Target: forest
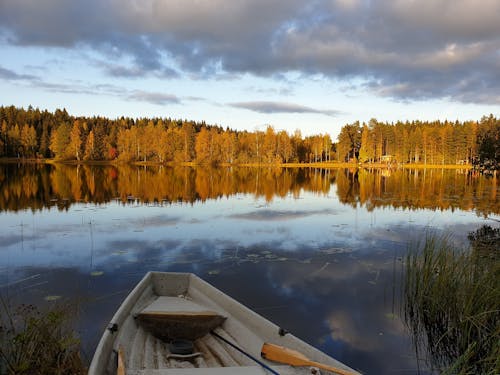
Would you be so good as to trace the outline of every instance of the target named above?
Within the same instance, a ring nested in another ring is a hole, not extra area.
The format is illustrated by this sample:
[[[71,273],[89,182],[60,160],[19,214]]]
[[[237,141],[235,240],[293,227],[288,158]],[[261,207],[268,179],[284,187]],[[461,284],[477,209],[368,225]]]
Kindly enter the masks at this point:
[[[271,125],[264,131],[237,131],[200,122],[167,118],[127,118],[110,119],[103,117],[77,117],[69,115],[65,109],[57,109],[53,113],[46,110],[0,106],[0,158],[39,159],[51,158],[61,161],[104,161],[213,164],[263,164],[341,162],[439,165],[480,164],[491,169],[498,169],[500,165],[500,120],[492,115],[484,117],[478,121],[453,122],[445,121],[424,122],[420,121],[388,123],[373,119],[366,123],[357,122],[343,126],[336,142],[327,134],[303,137],[299,129],[290,134],[283,130],[277,131]]]

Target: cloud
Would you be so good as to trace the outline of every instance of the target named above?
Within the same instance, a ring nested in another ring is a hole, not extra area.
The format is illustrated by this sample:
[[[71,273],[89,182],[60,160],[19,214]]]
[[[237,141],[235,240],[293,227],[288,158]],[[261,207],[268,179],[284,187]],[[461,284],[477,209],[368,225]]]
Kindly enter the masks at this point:
[[[162,93],[154,92],[149,92],[137,90],[138,91],[134,91],[128,95],[128,99],[132,100],[136,100],[144,102],[148,102],[154,104],[160,105],[173,104],[178,104],[181,102],[179,97],[171,94]]]
[[[321,114],[329,116],[335,116],[339,114],[339,112],[334,110],[323,110],[297,104],[291,103],[282,102],[262,101],[255,101],[253,102],[245,102],[231,103],[230,105],[233,107],[247,109],[256,112],[268,114],[275,113],[314,113]]]
[[[84,82],[75,81],[66,83],[48,82],[37,76],[32,75],[20,74],[4,68],[0,66],[0,81],[15,81],[23,83],[30,87],[34,87],[42,89],[48,92],[53,92],[77,94],[90,95],[105,95],[118,97],[136,101],[147,102],[156,105],[179,104],[183,101],[176,95],[167,93],[138,90],[129,90],[119,86],[107,84],[88,84]]]
[[[29,80],[36,79],[36,77],[31,75],[21,74],[19,74],[11,70],[4,68],[0,66],[0,79],[3,80],[11,81],[20,80]]]
[[[324,209],[326,210],[308,211],[290,211],[268,210],[259,210],[243,214],[235,214],[230,216],[231,218],[247,220],[264,221],[284,221],[306,217],[314,215],[327,215],[334,214],[334,210]]]
[[[102,56],[103,60],[128,61],[128,65],[102,65],[103,70],[110,75],[124,77],[160,76],[177,73],[194,75],[203,78],[247,73],[275,78],[286,72],[298,72],[305,76],[319,74],[326,80],[364,80],[366,89],[378,95],[407,100],[446,98],[462,102],[499,104],[500,80],[500,23],[498,19],[500,4],[497,0],[484,0],[479,3],[475,0],[423,0],[416,2],[401,0],[364,1],[360,0],[338,0],[306,2],[295,0],[211,0],[143,0],[90,0],[86,2],[19,0],[3,0],[0,6],[0,27],[10,44],[21,46],[51,46],[73,49],[87,48]]]

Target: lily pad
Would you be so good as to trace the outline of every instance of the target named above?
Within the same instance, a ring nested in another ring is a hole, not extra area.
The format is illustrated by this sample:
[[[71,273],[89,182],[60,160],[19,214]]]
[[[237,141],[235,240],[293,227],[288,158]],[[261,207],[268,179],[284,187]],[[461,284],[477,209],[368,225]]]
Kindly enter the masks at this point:
[[[48,296],[44,297],[45,301],[50,301],[48,302],[55,301],[61,298],[61,296],[59,295],[50,295]]]
[[[89,274],[94,277],[103,275],[105,273],[102,271],[93,271]]]
[[[216,275],[220,274],[220,270],[216,270],[218,269],[214,270],[211,270],[207,273],[210,275]]]

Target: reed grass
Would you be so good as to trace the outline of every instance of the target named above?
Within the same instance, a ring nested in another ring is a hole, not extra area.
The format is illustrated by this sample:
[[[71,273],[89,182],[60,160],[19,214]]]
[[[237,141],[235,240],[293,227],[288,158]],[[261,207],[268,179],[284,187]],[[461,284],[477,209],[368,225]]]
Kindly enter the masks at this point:
[[[410,250],[407,256],[404,289],[404,314],[405,320],[413,335],[417,351],[426,351],[432,368],[444,374],[500,374],[500,228],[484,227],[468,236],[472,246],[468,249],[457,249],[451,243],[450,238],[446,236],[428,235],[422,245]]]
[[[42,312],[37,308],[31,305],[21,305],[13,310],[0,295],[0,374],[21,374],[25,375],[38,374],[42,375],[49,374],[63,375],[70,374],[86,374],[86,369],[80,355],[80,343],[72,328],[70,319],[74,312],[74,308],[69,305],[57,304]]]

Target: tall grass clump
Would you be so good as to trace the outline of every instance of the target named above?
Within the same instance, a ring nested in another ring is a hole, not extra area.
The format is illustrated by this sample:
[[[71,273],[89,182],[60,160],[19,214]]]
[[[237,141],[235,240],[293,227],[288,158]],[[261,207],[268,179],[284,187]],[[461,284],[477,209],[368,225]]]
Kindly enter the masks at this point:
[[[0,374],[27,374],[57,374],[61,375],[70,374],[85,374],[86,370],[80,355],[80,343],[71,327],[70,317],[74,315],[71,306],[56,305],[43,312],[31,305],[22,305],[13,309],[0,297]]]
[[[493,229],[485,225],[481,229],[469,234],[470,249],[457,249],[452,245],[449,236],[428,235],[423,245],[410,250],[407,256],[404,289],[404,314],[407,325],[413,333],[417,351],[426,351],[431,367],[443,374],[500,374],[500,228]]]

